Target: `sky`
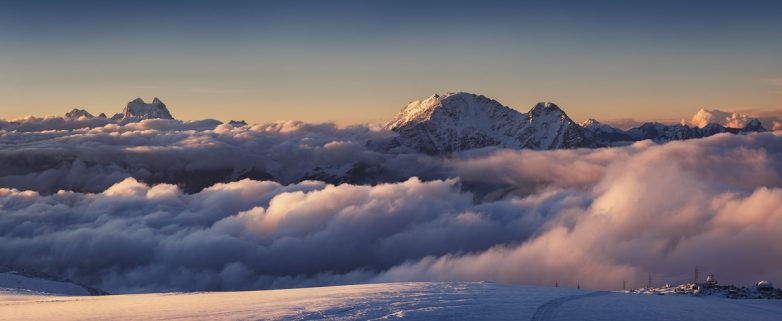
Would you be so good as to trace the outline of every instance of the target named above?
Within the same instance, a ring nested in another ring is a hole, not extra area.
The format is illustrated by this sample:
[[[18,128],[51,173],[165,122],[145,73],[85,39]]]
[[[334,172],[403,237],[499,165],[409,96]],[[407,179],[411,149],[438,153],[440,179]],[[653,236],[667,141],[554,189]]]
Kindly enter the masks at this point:
[[[0,118],[14,118],[30,115],[60,115],[74,107],[85,108],[94,114],[119,112],[130,99],[161,97],[177,119],[243,119],[249,122],[269,122],[277,120],[332,121],[342,125],[390,120],[407,102],[450,90],[480,93],[524,112],[540,101],[556,101],[573,119],[687,119],[700,108],[731,110],[768,110],[782,108],[782,1],[294,1],[0,1]]]

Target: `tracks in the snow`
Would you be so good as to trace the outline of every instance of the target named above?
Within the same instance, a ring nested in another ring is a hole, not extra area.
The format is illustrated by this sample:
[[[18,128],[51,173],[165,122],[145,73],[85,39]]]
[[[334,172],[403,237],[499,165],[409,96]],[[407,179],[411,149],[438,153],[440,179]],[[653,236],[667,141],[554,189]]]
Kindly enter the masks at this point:
[[[604,291],[598,291],[585,294],[568,296],[562,297],[548,301],[539,307],[532,316],[531,321],[548,321],[552,320],[553,315],[556,309],[563,304],[572,301],[592,297],[600,296],[609,294],[612,292]]]

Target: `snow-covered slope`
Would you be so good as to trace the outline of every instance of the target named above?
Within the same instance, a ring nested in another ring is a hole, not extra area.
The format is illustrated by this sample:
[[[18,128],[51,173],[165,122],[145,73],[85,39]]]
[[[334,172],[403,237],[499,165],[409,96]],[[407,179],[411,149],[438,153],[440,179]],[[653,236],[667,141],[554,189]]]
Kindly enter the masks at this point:
[[[528,137],[531,137],[523,147],[541,150],[582,147],[594,147],[594,143],[587,138],[582,128],[570,119],[557,105],[547,102],[540,102],[526,114],[528,119],[528,125],[525,129]]]
[[[63,279],[54,277],[43,273],[30,271],[23,271],[5,268],[0,268],[0,294],[19,294],[32,295],[37,294],[77,296],[84,295],[101,295],[106,293],[100,290],[88,287]]]
[[[399,134],[399,144],[430,154],[445,154],[470,149],[492,146],[521,149],[525,148],[543,150],[592,146],[592,142],[586,139],[583,129],[572,121],[559,107],[552,103],[539,103],[527,113],[519,112],[485,96],[462,92],[440,95],[436,94],[426,99],[409,103],[393,120],[386,124],[387,128]]]
[[[591,118],[579,124],[588,134],[591,139],[605,143],[607,145],[614,142],[626,141],[630,141],[632,140],[627,133],[617,128],[601,123],[598,121]]]
[[[782,300],[732,300],[699,298],[678,296],[638,295],[610,292],[497,284],[479,283],[407,283],[375,284],[268,291],[125,295],[75,298],[38,296],[0,295],[0,315],[5,320],[168,320],[172,319],[191,320],[462,320],[705,320],[711,321],[732,320],[780,320],[782,316]]]

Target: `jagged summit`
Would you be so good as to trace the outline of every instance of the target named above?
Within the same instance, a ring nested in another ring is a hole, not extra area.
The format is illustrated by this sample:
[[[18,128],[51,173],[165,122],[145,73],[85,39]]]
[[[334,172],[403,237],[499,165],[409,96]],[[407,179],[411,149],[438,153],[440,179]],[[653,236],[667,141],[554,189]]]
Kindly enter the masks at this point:
[[[93,118],[94,116],[90,113],[84,109],[81,109],[75,108],[65,114],[65,118],[78,118],[82,117],[89,118]]]
[[[593,118],[590,118],[578,124],[581,126],[584,127],[594,127],[598,126],[603,125],[602,123],[597,120]]]
[[[583,147],[591,146],[584,135],[582,128],[577,125],[555,104],[549,102],[539,103],[527,113],[522,113],[485,96],[463,92],[451,92],[441,95],[435,94],[423,100],[414,101],[405,106],[395,118],[385,126],[399,134],[399,143],[417,150],[432,154],[441,154],[476,148],[495,146],[511,148],[548,149]]]
[[[141,98],[137,98],[130,101],[123,109],[121,113],[117,113],[109,118],[105,113],[100,113],[97,118],[105,119],[111,122],[122,122],[120,123],[136,122],[147,119],[164,119],[175,120],[166,106],[159,98],[155,97],[151,103],[147,103]],[[73,108],[70,112],[65,113],[64,118],[68,119],[91,118],[96,118],[86,110],[77,108]]]
[[[555,103],[546,101],[535,104],[526,114],[485,96],[466,92],[448,92],[443,94],[434,94],[424,99],[410,102],[391,120],[385,124],[386,128],[398,134],[366,143],[374,150],[391,150],[400,147],[405,153],[413,150],[430,154],[445,155],[465,150],[488,147],[543,150],[626,145],[636,141],[650,139],[659,143],[671,141],[705,137],[721,133],[742,134],[767,131],[760,120],[742,116],[741,122],[733,123],[731,127],[717,123],[709,122],[702,126],[689,126],[685,123],[673,125],[651,122],[624,131],[592,119],[577,124]],[[148,104],[141,98],[132,99],[122,111],[108,118],[104,113],[89,122],[100,125],[105,121],[122,124],[149,119],[174,119],[164,103],[156,97]],[[65,114],[68,119],[94,118],[92,114],[83,109],[76,108]],[[235,127],[248,127],[246,122],[232,119],[228,124]]]
[[[137,98],[129,102],[123,110],[121,114],[122,118],[129,119],[174,119],[166,107],[166,106],[159,98],[155,97],[151,103],[146,103],[142,98]]]
[[[496,109],[500,110],[504,109],[511,110],[494,100],[481,95],[463,92],[448,92],[444,94],[435,94],[423,100],[417,100],[407,104],[393,120],[386,124],[387,128],[392,129],[408,125],[412,123],[418,123],[428,121],[437,116],[435,111],[447,111],[447,113],[454,115],[458,113],[468,113],[482,111],[490,111]]]
[[[553,103],[549,102],[539,102],[527,113],[530,120],[534,119],[536,117],[550,117],[557,118],[568,121],[572,123],[572,121],[560,107]]]
[[[525,114],[484,96],[463,92],[450,92],[443,94],[435,94],[425,99],[414,101],[407,105],[385,126],[399,135],[389,146],[405,146],[421,152],[432,154],[448,154],[464,150],[493,146],[507,148],[544,150],[570,148],[625,145],[635,141],[650,139],[659,143],[671,141],[705,137],[721,133],[741,134],[766,130],[758,120],[747,121],[746,126],[734,128],[716,124],[709,124],[702,127],[691,127],[683,124],[669,125],[658,123],[647,123],[626,131],[601,123],[593,118],[577,125],[557,104],[550,102],[538,102]]]
[[[746,124],[742,130],[744,132],[763,132],[767,131],[761,123],[759,119],[753,118]]]
[[[241,127],[248,126],[247,122],[243,120],[231,120],[227,123],[230,125],[234,127]]]
[[[530,111],[530,113],[553,112],[557,112],[564,113],[561,108],[554,103],[550,102],[538,102]]]

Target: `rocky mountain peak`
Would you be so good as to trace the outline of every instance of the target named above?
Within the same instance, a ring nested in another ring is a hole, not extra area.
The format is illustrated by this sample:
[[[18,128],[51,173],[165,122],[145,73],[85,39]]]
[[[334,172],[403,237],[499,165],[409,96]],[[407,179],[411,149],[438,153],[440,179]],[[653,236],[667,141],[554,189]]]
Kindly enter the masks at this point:
[[[522,113],[485,96],[462,92],[453,92],[440,95],[432,95],[426,99],[412,102],[404,107],[396,117],[386,126],[399,134],[399,143],[417,150],[432,154],[445,154],[468,149],[495,146],[513,148],[547,149],[580,147],[589,145],[580,128],[555,104],[549,102],[539,103],[527,113]]]
[[[153,99],[152,103],[146,103],[142,98],[136,98],[128,103],[121,113],[123,118],[142,119],[174,119],[162,101],[156,97]]]
[[[65,118],[81,118],[79,117],[93,118],[94,116],[84,109],[81,109],[75,108],[69,112],[65,113]]]
[[[766,130],[762,124],[761,123],[759,119],[753,118],[746,124],[742,130],[744,132],[765,132]]]

